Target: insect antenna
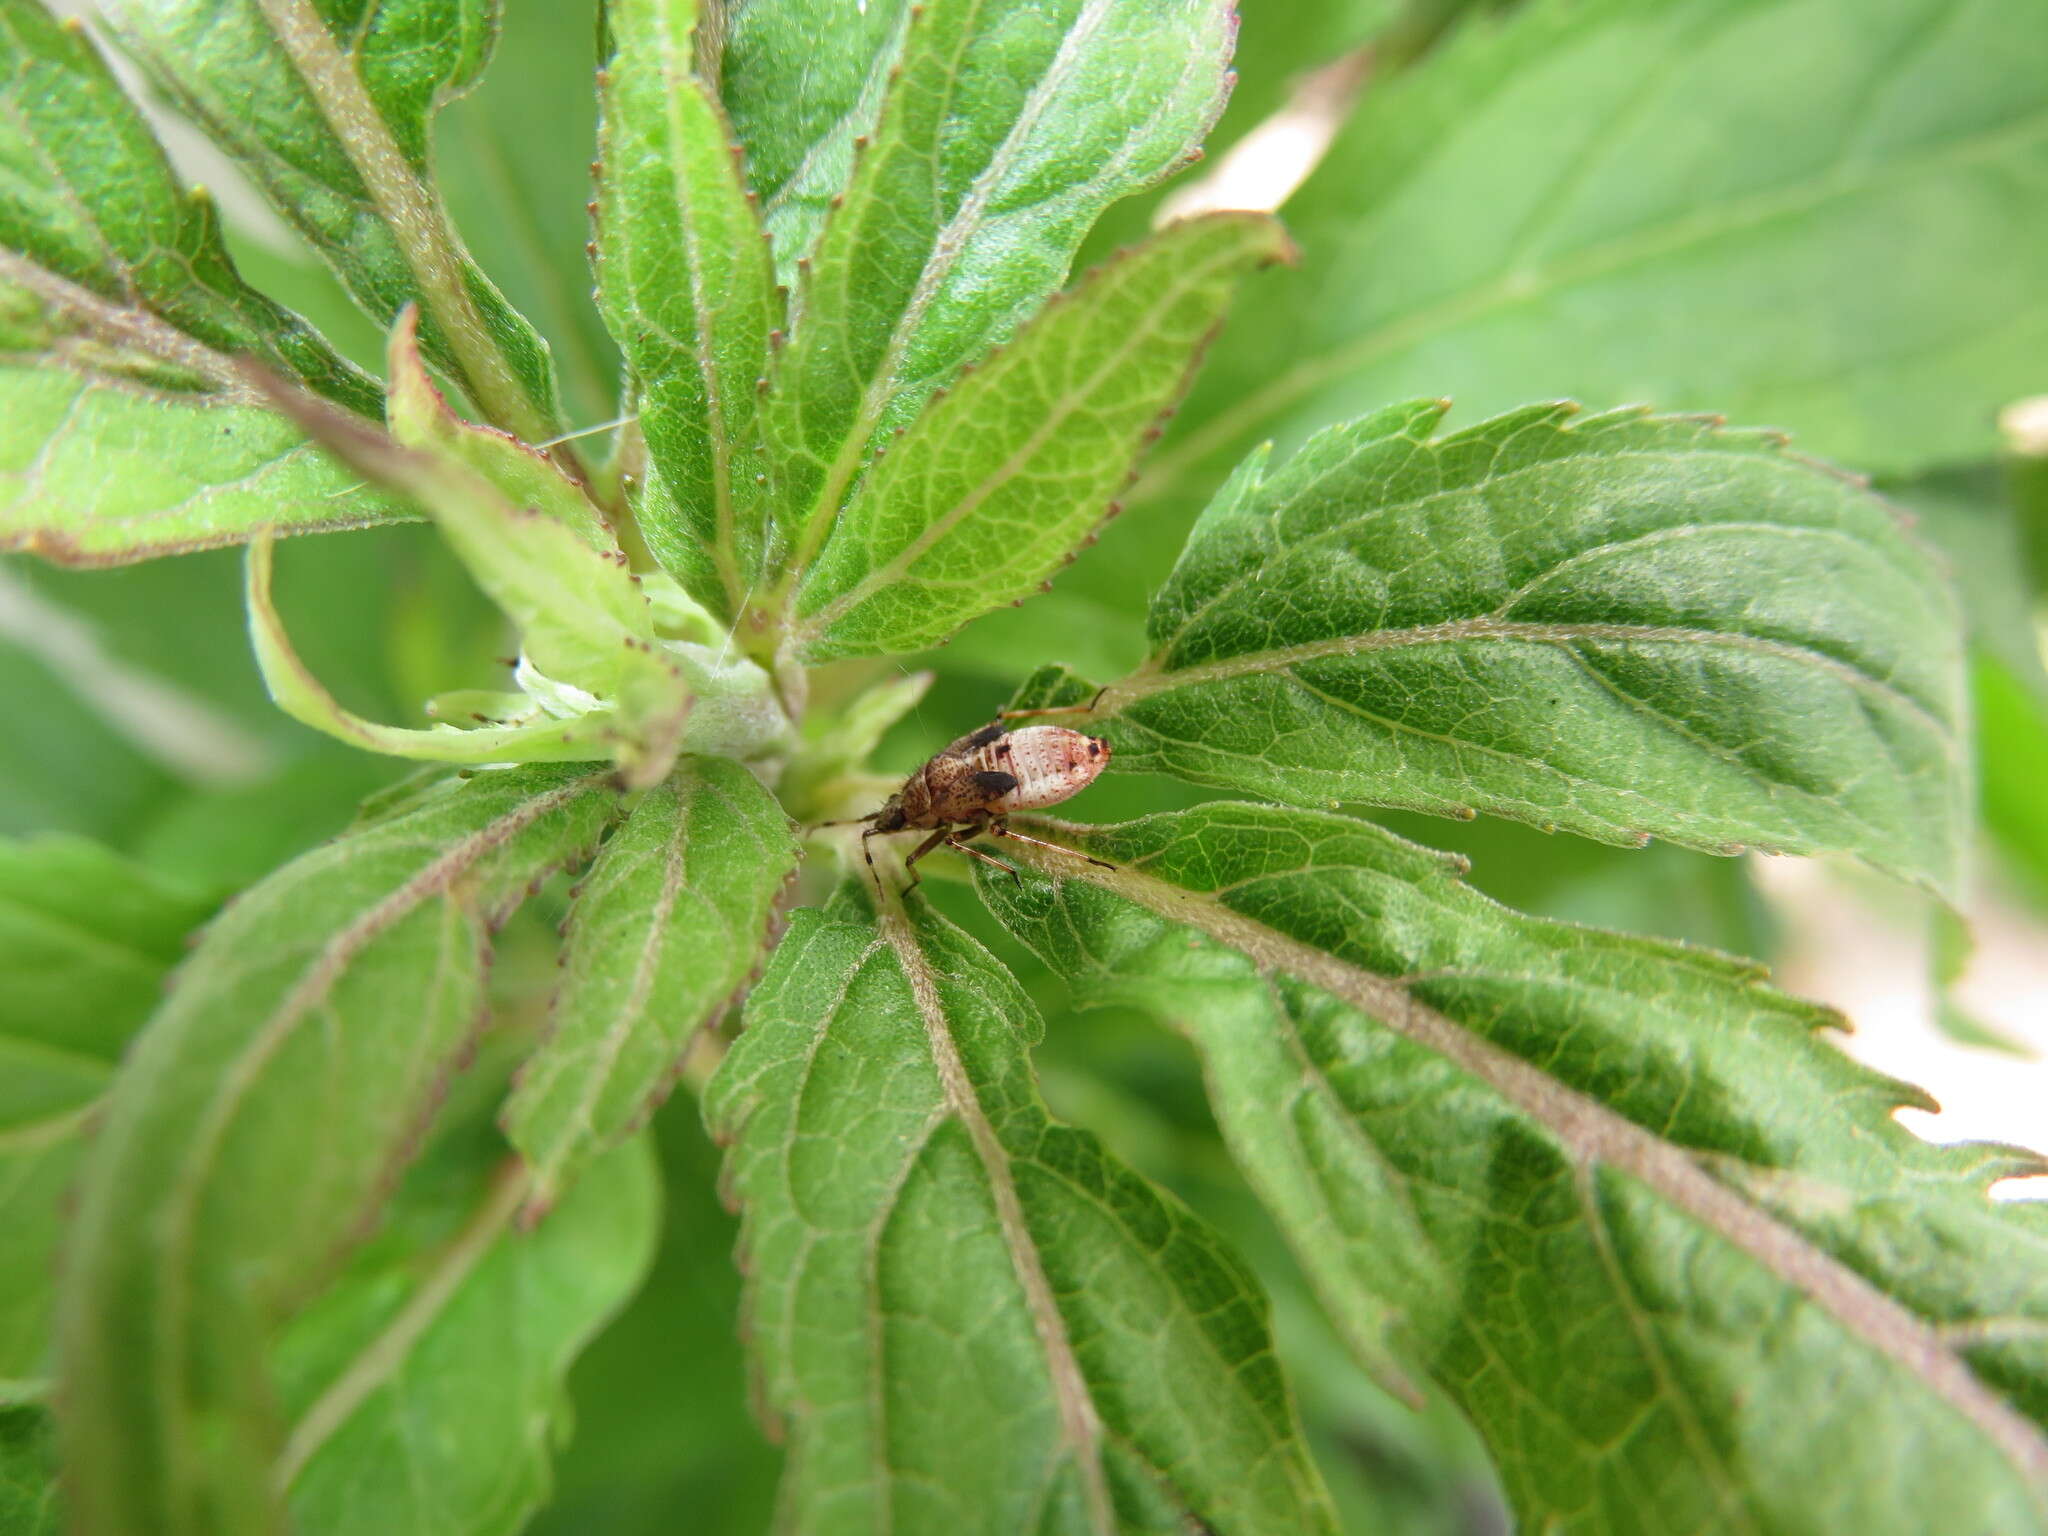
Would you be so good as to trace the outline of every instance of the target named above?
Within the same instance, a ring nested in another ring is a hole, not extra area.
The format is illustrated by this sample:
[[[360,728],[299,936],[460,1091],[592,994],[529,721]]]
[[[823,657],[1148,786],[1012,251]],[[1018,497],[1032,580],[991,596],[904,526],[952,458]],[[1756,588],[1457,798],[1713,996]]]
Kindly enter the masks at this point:
[[[815,824],[815,829],[844,826],[857,825],[874,821],[881,812],[875,811],[858,818],[829,820],[821,822]]]

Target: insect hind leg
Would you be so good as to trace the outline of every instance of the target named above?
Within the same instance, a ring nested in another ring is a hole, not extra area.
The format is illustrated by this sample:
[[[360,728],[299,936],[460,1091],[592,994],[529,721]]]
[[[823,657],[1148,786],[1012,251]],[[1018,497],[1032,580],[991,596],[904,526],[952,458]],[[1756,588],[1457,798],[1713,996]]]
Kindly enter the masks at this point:
[[[1014,831],[1004,822],[991,824],[987,830],[991,835],[1013,840],[1058,853],[1068,857],[1080,859],[1099,868],[1114,870],[1118,867],[1111,863],[1049,841],[1033,837]]]
[[[1008,874],[1021,886],[1021,875],[1015,867],[982,850],[974,847],[958,835],[949,835],[946,840],[947,845],[955,850]]]
[[[1100,701],[1109,690],[1109,685],[1102,685],[1086,704],[1074,704],[1017,710],[1004,710],[999,712],[998,719],[1002,721],[1025,718],[1041,717],[1049,715],[1093,713]]]

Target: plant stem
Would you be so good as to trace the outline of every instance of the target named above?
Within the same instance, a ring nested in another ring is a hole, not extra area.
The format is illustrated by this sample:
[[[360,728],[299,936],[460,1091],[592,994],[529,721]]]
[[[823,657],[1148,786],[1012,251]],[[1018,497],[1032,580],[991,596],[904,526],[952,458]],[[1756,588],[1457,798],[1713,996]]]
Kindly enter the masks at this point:
[[[491,423],[533,444],[558,436],[566,427],[536,403],[516,374],[466,286],[464,255],[435,194],[414,173],[351,61],[335,41],[310,0],[259,0],[267,21],[360,176],[380,216],[391,229],[428,309],[446,338],[459,372],[462,389]],[[584,477],[572,448],[548,450],[580,482]]]

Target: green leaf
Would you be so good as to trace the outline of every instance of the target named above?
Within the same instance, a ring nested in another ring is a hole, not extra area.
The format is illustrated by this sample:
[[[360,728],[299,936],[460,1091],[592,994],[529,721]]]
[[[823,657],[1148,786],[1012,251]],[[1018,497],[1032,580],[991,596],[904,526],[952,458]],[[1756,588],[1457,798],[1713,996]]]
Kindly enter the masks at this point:
[[[619,1317],[580,1356],[568,1382],[577,1432],[556,1463],[557,1492],[529,1528],[533,1536],[672,1536],[683,1509],[700,1536],[755,1536],[772,1528],[775,1486],[783,1459],[750,1414],[746,1364],[734,1324],[740,1305],[740,1278],[731,1260],[739,1225],[717,1195],[718,1155],[706,1136],[694,1095],[677,1094],[655,1114],[650,1131],[659,1155],[663,1200],[662,1238],[646,1282]]]
[[[1361,80],[1398,68],[1442,21],[1424,14],[1440,4],[1457,9],[1475,0],[1253,0],[1239,6],[1231,53],[1231,84],[1224,108],[1202,142],[1198,169],[1110,207],[1090,232],[1078,259],[1088,264],[1140,239],[1166,219],[1194,212],[1184,198],[1202,207],[1269,208],[1313,166],[1292,157],[1325,150]],[[1233,162],[1240,143],[1263,127],[1282,127],[1277,143],[1270,134]],[[1220,187],[1224,201],[1207,201]]]
[[[472,263],[445,218],[428,177],[430,122],[439,103],[472,83],[483,69],[495,32],[495,4],[486,0],[109,0],[100,8],[125,45],[176,104],[244,167],[279,210],[333,268],[360,305],[381,324],[389,324],[408,302],[422,305],[425,349],[494,423],[536,443],[562,430],[547,345]]]
[[[2048,1530],[2048,1210],[1986,1201],[1989,1180],[2043,1166],[2034,1153],[1920,1143],[1889,1112],[1925,1097],[1861,1068],[1815,1035],[1832,1016],[1762,985],[1760,968],[1708,951],[1519,916],[1463,886],[1457,862],[1337,815],[1244,804],[1216,804],[1108,828],[1033,827],[1118,867],[1104,870],[1058,852],[1012,847],[1045,881],[982,880],[983,899],[1090,1000],[1129,1003],[1173,1020],[1197,1043],[1224,1135],[1355,1349],[1370,1362],[1412,1361],[1450,1392],[1487,1438],[1524,1526],[1616,1531],[1659,1530]]]
[[[844,190],[853,170],[856,140],[871,137],[893,74],[901,62],[912,0],[871,0],[865,5],[846,6],[841,0],[733,0],[718,7],[723,34],[713,73],[745,157],[746,179],[761,201],[783,281],[794,280],[799,259],[809,255],[834,197]]]
[[[357,412],[376,409],[376,388],[302,321],[245,285],[228,259],[211,199],[181,186],[147,127],[76,24],[59,24],[31,0],[0,3],[0,107],[9,129],[0,148],[0,507],[0,544],[72,563],[103,563],[238,541],[259,521],[295,529],[361,526],[403,510],[320,453],[290,424],[268,411],[238,373],[238,359],[249,357]]]
[[[2011,868],[2021,875],[2037,902],[2048,904],[2048,803],[2041,791],[2048,778],[2048,711],[2037,692],[1992,656],[1980,653],[1972,668],[1973,702],[1978,728],[1981,814],[1984,827]]]
[[[615,0],[605,14],[612,45],[604,85],[596,265],[603,312],[633,371],[638,393],[639,425],[657,481],[639,507],[640,526],[657,558],[690,592],[716,611],[736,619],[763,578],[768,531],[763,458],[755,425],[758,384],[767,376],[769,336],[783,315],[765,236],[730,145],[733,133],[698,72],[695,0]]]
[[[362,413],[376,412],[377,387],[297,318],[243,284],[226,254],[214,205],[206,193],[182,187],[141,114],[121,91],[78,22],[60,23],[33,0],[5,0],[0,5],[0,96],[11,131],[4,145],[7,175],[0,187],[0,273],[19,288],[98,326],[90,340],[153,354],[158,363],[205,376],[213,362],[204,354],[257,357],[312,390]]]
[[[2048,318],[2048,200],[2019,191],[2048,175],[2048,31],[2027,8],[1927,0],[1531,0],[1498,24],[1475,25],[1403,76],[1373,86],[1327,159],[1285,211],[1308,262],[1255,292],[1182,417],[1193,430],[1161,457],[1141,494],[1195,493],[1264,436],[1291,446],[1316,426],[1418,394],[1450,394],[1474,418],[1546,396],[1713,411],[1794,431],[1805,448],[1870,471],[1901,472],[1990,454],[1998,406],[2041,385],[2039,336]]]
[[[531,1210],[544,1209],[589,1160],[639,1125],[669,1089],[696,1032],[713,1021],[755,969],[765,950],[772,906],[795,867],[796,849],[785,813],[750,772],[729,758],[687,757],[668,780],[648,793],[601,852],[574,899],[551,1032],[525,1065],[504,1114],[506,1134],[532,1167]]]
[[[0,1227],[8,1236],[0,1248],[0,1403],[14,1386],[46,1378],[61,1212],[65,1193],[74,1179],[86,1118],[109,1083],[131,1035],[159,1002],[164,977],[184,952],[185,937],[206,917],[212,902],[78,837],[51,836],[0,843]]]
[[[1916,530],[1945,557],[1963,603],[1962,609],[1971,638],[2034,692],[2044,708],[2048,708],[2048,668],[2043,665],[2041,635],[2035,616],[2037,600],[2030,574],[2022,522],[2004,466],[1989,464],[1964,468],[1952,467],[1884,486],[1884,493],[1911,513]]]
[[[0,716],[12,721],[34,721],[34,729],[0,732],[0,833],[15,835],[61,831],[114,841],[130,836],[179,785],[176,777],[75,689],[69,670],[38,650],[0,638]]]
[[[382,1536],[398,1531],[468,1536],[512,1536],[549,1493],[551,1454],[569,1425],[561,1390],[569,1365],[591,1334],[623,1303],[645,1271],[658,1224],[660,1195],[645,1142],[634,1142],[598,1160],[536,1231],[516,1232],[511,1218],[527,1184],[496,1138],[468,1138],[455,1155],[429,1159],[399,1192],[384,1231],[335,1286],[291,1326],[278,1347],[280,1394],[295,1423],[279,1468],[296,1528],[329,1536]]]
[[[976,0],[935,0],[909,9],[899,49],[873,60],[889,74],[880,116],[815,244],[793,231],[785,248],[810,260],[791,305],[791,342],[778,364],[763,418],[797,569],[818,550],[857,475],[889,429],[910,422],[932,391],[1008,335],[1064,281],[1075,249],[1103,207],[1165,174],[1189,155],[1222,103],[1230,28],[1229,7],[1218,0],[1071,0],[991,6]],[[778,244],[787,236],[770,214]]]
[[[37,1409],[0,1407],[0,1528],[13,1536],[56,1536],[63,1529],[58,1504],[55,1436],[49,1416]]]
[[[1259,215],[1218,215],[1178,225],[1090,276],[923,414],[866,476],[804,580],[797,602],[799,639],[812,659],[901,653],[937,643],[971,618],[1037,590],[1108,513],[1139,452],[1185,387],[1203,345],[1220,322],[1238,278],[1254,265],[1284,258],[1289,250],[1280,226]]]
[[[1155,770],[1305,806],[1348,800],[1455,816],[1484,811],[1621,845],[1659,836],[1698,850],[1847,851],[1886,869],[1951,889],[1964,833],[1958,622],[1950,594],[1884,502],[1763,434],[1720,431],[1711,422],[1620,411],[1566,425],[1571,406],[1535,406],[1449,436],[1431,438],[1444,403],[1421,401],[1322,432],[1270,478],[1254,454],[1204,514],[1149,620],[1155,653],[1097,703],[1122,767]]]
[[[277,1528],[267,1469],[283,1443],[262,1361],[269,1331],[327,1277],[375,1211],[477,1030],[489,932],[537,879],[589,850],[616,805],[605,776],[522,768],[443,787],[289,864],[234,903],[212,926],[122,1070],[81,1179],[60,1299],[59,1348],[75,1515],[82,1528],[216,1533]]]
[[[591,199],[593,145],[597,142],[598,110],[591,74],[598,64],[599,0],[550,0],[549,4],[500,7],[497,39],[483,80],[447,105],[436,122],[433,160],[436,185],[474,257],[517,310],[530,318],[554,351],[571,420],[580,425],[607,420],[619,412],[619,357],[592,298],[588,222],[570,213]]]
[[[1036,1096],[1024,1051],[1042,1026],[1019,986],[978,944],[927,911],[889,906],[876,922],[849,886],[827,911],[801,910],[747,1008],[746,1028],[711,1082],[705,1112],[716,1136],[731,1143],[727,1175],[743,1207],[751,1331],[768,1407],[786,1422],[792,1452],[782,1514],[792,1529],[842,1531],[951,1527],[992,1531],[1329,1531],[1332,1522],[1271,1353],[1263,1301],[1248,1273],[1197,1220],[1110,1158],[1092,1136],[1053,1123]]]

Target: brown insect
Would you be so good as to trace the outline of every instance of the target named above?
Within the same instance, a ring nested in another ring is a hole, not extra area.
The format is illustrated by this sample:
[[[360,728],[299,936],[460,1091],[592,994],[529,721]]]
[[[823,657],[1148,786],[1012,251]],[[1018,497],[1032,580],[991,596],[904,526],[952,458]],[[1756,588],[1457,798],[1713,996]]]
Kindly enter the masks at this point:
[[[1012,811],[1049,806],[1073,797],[1096,779],[1113,756],[1109,743],[1061,726],[1033,726],[1011,731],[998,721],[953,741],[914,772],[880,809],[856,820],[872,823],[862,835],[862,850],[872,874],[874,866],[868,838],[913,829],[930,833],[904,860],[913,877],[906,891],[920,883],[914,867],[927,854],[942,844],[1021,879],[1014,867],[972,846],[964,839],[986,834],[1049,849],[1108,869],[1116,866],[1010,829],[1007,818]]]

